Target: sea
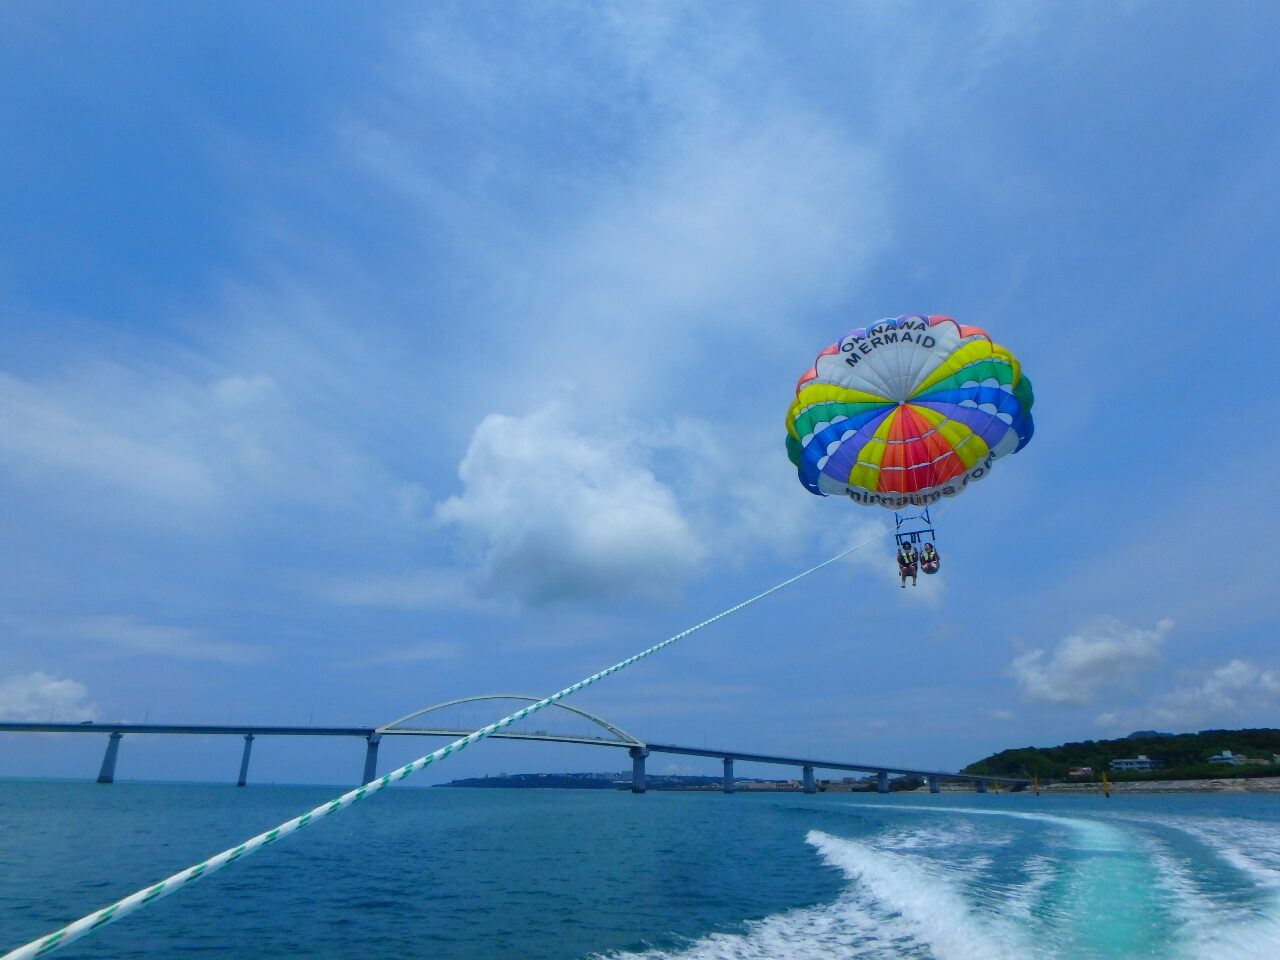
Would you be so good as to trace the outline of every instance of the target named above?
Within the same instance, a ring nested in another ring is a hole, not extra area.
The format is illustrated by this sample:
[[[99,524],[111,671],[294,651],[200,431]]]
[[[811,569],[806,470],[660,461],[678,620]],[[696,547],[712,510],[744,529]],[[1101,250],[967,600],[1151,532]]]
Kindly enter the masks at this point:
[[[609,790],[431,789],[393,788],[68,946],[61,955],[85,958],[434,958],[613,958],[740,960],[836,958],[1280,958],[1280,794],[1079,795],[971,794],[626,793]],[[337,795],[337,788],[0,780],[0,954]]]

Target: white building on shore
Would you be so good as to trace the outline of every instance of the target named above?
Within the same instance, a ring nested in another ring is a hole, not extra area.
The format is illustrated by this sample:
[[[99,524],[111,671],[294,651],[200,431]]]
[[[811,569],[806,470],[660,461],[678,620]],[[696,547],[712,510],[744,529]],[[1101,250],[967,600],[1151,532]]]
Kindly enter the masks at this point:
[[[1144,754],[1134,758],[1120,758],[1111,760],[1109,766],[1112,771],[1146,771],[1157,769],[1160,765],[1159,761],[1154,761]]]
[[[1242,765],[1248,762],[1247,758],[1243,756],[1233,754],[1232,751],[1223,749],[1219,754],[1207,758],[1207,763],[1215,763],[1226,764],[1234,766]]]

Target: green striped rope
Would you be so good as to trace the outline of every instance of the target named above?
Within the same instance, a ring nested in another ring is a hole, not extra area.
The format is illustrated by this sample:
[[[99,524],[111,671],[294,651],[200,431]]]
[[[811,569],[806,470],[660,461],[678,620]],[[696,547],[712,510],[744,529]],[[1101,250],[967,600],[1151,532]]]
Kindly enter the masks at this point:
[[[60,929],[6,953],[0,960],[28,960],[44,956],[175,891],[297,831],[345,808],[430,765],[483,739],[555,703],[796,582],[841,559],[886,535],[889,531],[883,531],[804,571],[673,636],[491,724],[272,829],[115,902]]]

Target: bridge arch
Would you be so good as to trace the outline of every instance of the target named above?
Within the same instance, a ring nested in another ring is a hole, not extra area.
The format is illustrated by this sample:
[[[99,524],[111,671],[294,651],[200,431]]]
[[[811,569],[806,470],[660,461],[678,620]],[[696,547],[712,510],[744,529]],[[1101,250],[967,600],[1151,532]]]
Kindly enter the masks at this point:
[[[551,705],[588,721],[612,735],[611,737],[575,737],[541,733],[506,732],[494,734],[495,737],[611,745],[644,748],[645,743],[612,723],[585,710],[560,702]],[[459,698],[439,703],[419,709],[376,728],[375,735],[419,735],[431,733],[456,733],[464,735],[473,731],[401,726],[410,721],[431,713],[454,706],[468,703],[501,700],[514,700],[532,703],[538,702],[544,698],[524,695],[506,694],[491,694]]]

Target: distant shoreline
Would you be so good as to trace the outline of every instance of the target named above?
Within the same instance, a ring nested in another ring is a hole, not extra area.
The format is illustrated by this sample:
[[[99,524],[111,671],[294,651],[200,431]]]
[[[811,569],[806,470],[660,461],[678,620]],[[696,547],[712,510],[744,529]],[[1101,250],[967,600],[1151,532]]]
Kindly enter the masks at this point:
[[[1205,793],[1228,792],[1280,792],[1280,777],[1261,777],[1255,778],[1224,777],[1208,779],[1148,781],[1132,781],[1110,782],[1109,789],[1115,793]],[[1095,782],[1083,783],[1058,783],[1041,785],[1040,790],[1047,793],[1101,793],[1102,785]]]

